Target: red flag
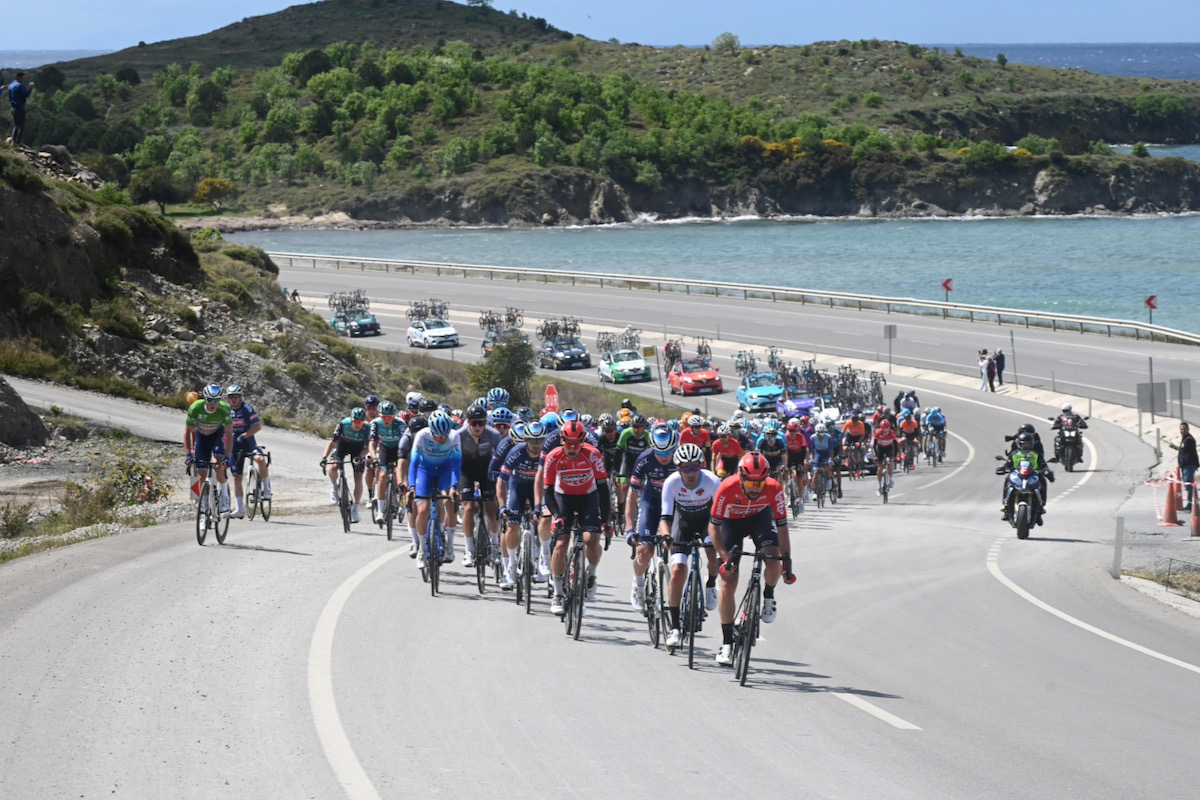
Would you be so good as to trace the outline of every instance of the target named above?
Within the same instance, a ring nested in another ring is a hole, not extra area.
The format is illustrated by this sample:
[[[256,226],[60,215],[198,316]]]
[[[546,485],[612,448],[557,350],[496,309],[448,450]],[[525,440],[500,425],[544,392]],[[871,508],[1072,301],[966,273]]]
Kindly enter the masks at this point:
[[[946,279],[942,284],[943,289],[948,292],[952,290],[952,279]]]
[[[1152,295],[1147,297],[1145,301],[1146,306],[1150,309],[1153,310],[1157,308],[1156,303],[1156,295]]]

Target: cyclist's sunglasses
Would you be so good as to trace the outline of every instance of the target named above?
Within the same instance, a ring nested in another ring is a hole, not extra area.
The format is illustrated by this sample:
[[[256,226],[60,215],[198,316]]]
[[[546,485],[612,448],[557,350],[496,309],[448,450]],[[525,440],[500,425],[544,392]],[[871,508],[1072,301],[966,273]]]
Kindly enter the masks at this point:
[[[744,489],[755,491],[760,491],[765,487],[766,479],[758,480],[749,480],[743,479],[742,482]]]
[[[493,426],[497,431],[503,433],[509,430],[512,427],[508,424],[504,423],[494,423]]]
[[[390,425],[395,419],[395,415],[382,415],[381,418],[385,424]]]
[[[694,474],[699,473],[702,469],[702,467],[698,465],[691,465],[687,466],[683,466],[679,467],[679,472],[686,474]]]
[[[486,424],[486,422],[482,420],[470,420],[468,423],[470,427],[484,427]]]

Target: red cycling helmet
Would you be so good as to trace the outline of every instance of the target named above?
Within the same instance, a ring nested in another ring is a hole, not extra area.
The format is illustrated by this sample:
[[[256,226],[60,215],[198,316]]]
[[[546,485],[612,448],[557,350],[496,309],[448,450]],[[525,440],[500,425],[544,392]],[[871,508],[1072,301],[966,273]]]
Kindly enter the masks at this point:
[[[563,425],[561,432],[562,441],[567,444],[577,444],[582,443],[585,439],[586,431],[582,423],[578,420],[571,420]]]
[[[768,478],[770,470],[769,461],[759,452],[755,451],[746,454],[739,460],[739,473],[744,480],[755,481],[762,481]]]
[[[788,420],[786,427],[788,431],[796,431],[800,430],[800,421],[796,418],[792,418]]]
[[[878,426],[880,430],[889,430],[891,426],[890,421],[886,418],[879,421]]]

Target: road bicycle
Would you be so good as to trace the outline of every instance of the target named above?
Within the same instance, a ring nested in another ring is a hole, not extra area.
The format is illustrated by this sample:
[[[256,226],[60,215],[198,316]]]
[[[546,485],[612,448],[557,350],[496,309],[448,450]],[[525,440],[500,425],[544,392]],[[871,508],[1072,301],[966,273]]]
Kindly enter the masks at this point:
[[[712,351],[710,342],[707,338],[701,337],[697,337],[697,356],[701,359],[707,360],[712,358]]]
[[[905,441],[905,472],[914,471],[919,457],[919,445],[915,435],[908,435]]]
[[[210,530],[214,533],[218,544],[224,545],[227,537],[230,515],[230,510],[220,511],[220,485],[216,478],[215,471],[211,462],[205,461],[188,465],[188,475],[207,470],[206,478],[201,485],[196,514],[196,536],[199,545],[203,546]]]
[[[441,501],[447,499],[448,495],[444,494],[438,494],[429,498],[430,506],[429,521],[422,539],[420,570],[424,581],[430,585],[431,595],[435,597],[439,594],[440,569],[445,551],[444,532],[440,521],[439,506]]]
[[[388,541],[393,540],[394,528],[397,524],[402,524],[405,518],[406,508],[402,495],[396,481],[397,477],[395,463],[385,463],[381,462],[378,468],[387,470],[385,496],[376,499],[383,507],[382,519],[378,523],[381,527],[385,527]]]
[[[337,502],[345,533],[349,533],[351,529],[352,519],[351,507],[352,501],[346,474],[346,456],[335,459],[322,459],[321,466],[323,474],[327,474],[327,467],[329,463],[336,462],[339,468],[339,474],[337,492],[338,497]],[[351,466],[362,463],[362,458],[356,458],[351,461]]]
[[[698,536],[679,544],[688,549],[687,559],[688,571],[680,606],[680,630],[682,635],[681,646],[687,648],[689,669],[694,668],[695,636],[701,629],[707,614],[705,606],[705,590],[700,568],[700,553],[704,546],[703,538]],[[674,648],[667,647],[668,654],[673,654]]]
[[[655,549],[645,577],[645,585],[643,613],[647,623],[652,646],[657,649],[665,638],[670,626],[667,608],[667,593],[669,581],[669,554],[664,545],[666,537],[656,536],[652,538]],[[639,540],[632,549],[631,558],[636,558],[636,545],[647,543]]]
[[[534,572],[537,568],[535,554],[537,546],[537,538],[533,522],[533,515],[528,512],[522,512],[520,516],[520,540],[517,554],[516,575],[516,601],[519,606],[524,605],[527,614],[531,613]]]
[[[748,678],[751,652],[757,641],[761,624],[762,600],[762,575],[765,562],[769,560],[784,561],[784,557],[780,555],[767,555],[761,551],[753,553],[754,563],[743,597],[735,613],[734,620],[732,654],[735,670],[735,677],[743,687]],[[734,547],[722,568],[722,574],[731,568],[736,571],[739,560],[743,554],[740,547]]]
[[[487,581],[489,568],[493,574],[493,580],[498,584],[500,579],[501,563],[493,549],[491,536],[488,526],[485,504],[480,497],[479,491],[476,489],[473,497],[464,499],[466,503],[474,504],[475,529],[473,533],[474,561],[478,590],[483,595]]]
[[[240,459],[250,459],[251,469],[244,479],[244,504],[246,517],[251,521],[260,513],[264,521],[269,521],[272,509],[272,499],[263,497],[262,486],[262,481],[253,457],[260,455],[264,457],[268,467],[271,463],[271,455],[265,448],[260,447],[250,453],[241,453]]]
[[[802,498],[799,490],[796,484],[796,472],[795,468],[789,466],[784,472],[782,478],[784,485],[788,507],[793,519],[799,518],[803,510]]]
[[[587,568],[584,546],[584,530],[580,524],[576,523],[572,532],[573,544],[569,554],[563,583],[565,611],[563,617],[567,634],[578,641],[581,633],[583,614],[588,581]]]
[[[940,453],[938,441],[936,434],[931,430],[927,429],[923,439],[923,448],[928,466],[935,467],[940,459]]]
[[[522,310],[514,307],[506,307],[506,311],[504,316],[505,322],[508,326],[519,328],[523,326],[524,320]]]
[[[890,478],[888,473],[888,469],[892,464],[892,457],[888,456],[887,458],[877,462],[876,469],[878,485],[878,489],[881,499],[884,504],[888,504],[888,493],[890,490]]]

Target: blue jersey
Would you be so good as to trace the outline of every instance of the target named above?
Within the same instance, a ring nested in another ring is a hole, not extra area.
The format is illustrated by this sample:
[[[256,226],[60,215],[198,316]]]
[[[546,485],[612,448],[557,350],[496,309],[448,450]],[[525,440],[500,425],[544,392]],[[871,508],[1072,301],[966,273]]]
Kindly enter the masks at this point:
[[[524,443],[510,448],[501,470],[501,477],[511,485],[532,488],[539,468],[539,458],[531,456],[527,451]]]
[[[785,438],[781,435],[777,434],[773,437],[769,437],[765,434],[761,434],[756,440],[754,449],[757,450],[769,459],[777,459],[781,458],[787,447]]]
[[[452,482],[456,482],[460,476],[462,460],[462,453],[457,432],[453,430],[443,443],[436,442],[431,431],[427,428],[418,432],[414,438],[410,456],[409,475],[409,485],[416,485],[418,472],[443,474],[448,472]]]
[[[946,420],[943,414],[938,412],[927,415],[925,420],[926,424],[933,428],[938,429],[944,428],[946,425]]]
[[[669,458],[667,464],[661,464],[655,454],[651,451],[646,451],[639,457],[633,468],[630,480],[632,486],[640,492],[642,500],[657,504],[661,503],[663,485],[668,477],[675,471],[675,466]]]
[[[812,436],[811,441],[811,447],[814,457],[813,459],[814,465],[830,457],[835,449],[835,444],[831,435],[827,433],[817,433]]]
[[[496,447],[489,467],[488,476],[493,481],[501,477],[501,473],[506,457],[512,450],[516,444],[516,441],[510,437],[505,437]]]
[[[243,402],[239,408],[234,409],[231,404],[230,408],[232,419],[234,447],[239,448],[238,437],[245,434],[252,428],[260,424],[260,420],[252,405]],[[241,446],[254,447],[254,440],[252,436],[246,436]]]

